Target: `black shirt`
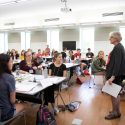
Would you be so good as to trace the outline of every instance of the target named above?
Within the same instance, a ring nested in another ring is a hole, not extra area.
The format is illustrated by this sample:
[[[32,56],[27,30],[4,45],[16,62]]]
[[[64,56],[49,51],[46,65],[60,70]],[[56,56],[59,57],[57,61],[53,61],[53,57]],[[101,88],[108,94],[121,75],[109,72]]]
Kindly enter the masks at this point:
[[[91,52],[87,52],[89,53],[86,53],[86,57],[91,58],[95,57],[93,56],[95,55]]]
[[[50,69],[52,70],[52,74],[50,75],[55,76],[63,76],[63,71],[67,70],[66,69],[66,65],[65,64],[61,64],[61,66],[60,67],[56,67],[54,63],[52,63],[49,68]]]
[[[63,60],[64,59],[65,59],[67,55],[66,54],[65,52],[61,52]]]

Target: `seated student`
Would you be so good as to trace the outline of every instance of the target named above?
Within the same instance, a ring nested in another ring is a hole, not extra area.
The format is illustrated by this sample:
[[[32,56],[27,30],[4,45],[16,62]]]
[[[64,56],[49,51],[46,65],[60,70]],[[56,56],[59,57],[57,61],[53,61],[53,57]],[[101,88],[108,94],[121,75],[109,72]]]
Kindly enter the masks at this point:
[[[12,49],[11,54],[12,59],[15,60],[19,59],[19,55],[17,51],[14,49]]]
[[[32,53],[28,51],[26,51],[24,55],[24,60],[20,62],[19,66],[20,68],[20,72],[23,73],[27,73],[34,74],[36,69],[37,69],[37,65],[35,65],[35,64],[32,60]]]
[[[94,56],[94,54],[92,53],[90,48],[88,48],[88,52],[86,53],[86,57],[89,58],[93,58]]]
[[[94,57],[94,53],[92,53],[90,48],[88,48],[88,52],[86,53],[86,57],[90,59],[86,61],[86,63],[88,66],[89,69],[90,65],[91,64]]]
[[[55,49],[52,49],[51,56],[54,57],[54,55]]]
[[[59,52],[58,51],[54,51],[53,55],[52,62],[55,62],[55,57],[54,59],[55,55]]]
[[[1,118],[0,116],[0,121],[5,121],[13,117],[15,109],[14,106],[16,98],[15,95],[15,80],[12,74],[11,74],[13,62],[11,57],[9,55],[5,54],[0,54],[0,114]]]
[[[37,65],[37,68],[42,68],[41,62],[42,63],[43,62],[42,58],[38,58],[36,52],[32,52],[32,60],[36,67]]]
[[[70,50],[69,53],[69,61],[67,62],[72,63],[76,62],[74,60],[75,58],[72,50]],[[75,70],[75,67],[71,67],[70,70],[70,79],[73,75],[73,71]]]
[[[20,55],[20,59],[21,61],[24,60],[24,56],[25,50],[22,50]]]
[[[74,62],[74,60],[75,58],[72,50],[70,50],[69,53],[70,61],[73,62]]]
[[[11,55],[11,51],[12,50],[8,49],[7,54],[10,55]]]
[[[98,54],[99,55],[95,58],[94,59],[92,63],[92,67],[91,65],[92,70],[92,74],[96,74],[103,75],[105,74],[105,69],[106,61],[104,59],[104,52],[103,51],[99,51]]]
[[[63,51],[62,53],[61,51],[62,57],[63,60],[62,60],[64,64],[66,62],[66,58],[67,56],[66,52],[67,48],[66,49],[64,46]]]
[[[77,51],[74,55],[76,63],[80,63],[80,68],[82,73],[83,69],[87,68],[86,67],[86,64],[81,62],[81,55],[80,51],[82,50],[78,49],[77,50]]]
[[[61,76],[66,77],[67,73],[66,71],[66,67],[65,64],[62,64],[62,57],[61,53],[58,53],[54,55],[55,61],[55,62],[50,65],[49,72],[49,76]],[[56,86],[57,85],[52,85],[54,86],[51,86],[45,89],[44,94],[45,101],[45,105],[48,105],[48,103],[51,103],[54,109],[54,112],[57,113],[57,109],[56,111],[57,107],[56,109],[55,105],[54,90],[54,89]]]
[[[37,57],[40,58],[42,57],[41,49],[38,49]]]

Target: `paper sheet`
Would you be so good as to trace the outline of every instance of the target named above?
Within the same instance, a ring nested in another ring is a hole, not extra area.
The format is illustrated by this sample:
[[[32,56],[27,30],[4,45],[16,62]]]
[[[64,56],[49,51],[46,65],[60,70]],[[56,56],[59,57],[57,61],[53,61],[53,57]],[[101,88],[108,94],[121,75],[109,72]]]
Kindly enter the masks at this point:
[[[51,81],[47,78],[47,79],[40,80],[40,82],[43,88],[46,88],[52,85],[53,85]]]
[[[120,86],[116,84],[112,83],[112,85],[109,85],[108,81],[107,81],[102,89],[102,91],[116,98],[117,98],[118,95],[121,90],[121,86]]]
[[[24,81],[26,82],[16,83],[16,91],[27,92],[31,91],[31,90],[37,86],[37,83],[28,82]]]
[[[81,125],[82,121],[83,120],[78,119],[74,119],[72,122],[72,125]]]

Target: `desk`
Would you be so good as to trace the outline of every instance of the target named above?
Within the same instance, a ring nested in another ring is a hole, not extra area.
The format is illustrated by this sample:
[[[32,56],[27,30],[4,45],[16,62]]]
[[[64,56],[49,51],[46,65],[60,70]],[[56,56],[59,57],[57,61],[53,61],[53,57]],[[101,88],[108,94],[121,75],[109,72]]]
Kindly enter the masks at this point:
[[[17,99],[24,100],[24,101],[28,101],[32,102],[39,103],[41,104],[42,102],[38,97],[37,99],[36,95],[41,92],[43,92],[44,89],[54,84],[59,84],[63,82],[66,78],[64,77],[51,77],[45,78],[41,75],[34,75],[29,74],[25,75],[25,76],[26,77],[22,76],[23,78],[22,82],[20,82],[16,81],[16,95]],[[34,77],[36,81],[35,83],[34,81]]]
[[[89,69],[90,65],[91,61],[92,63],[92,58],[83,58],[82,57],[81,62],[85,63],[88,67]]]
[[[63,63],[65,64],[67,69],[68,69],[79,66],[81,64],[73,63]],[[43,63],[42,64],[43,67],[47,66],[47,67],[53,63],[51,62],[47,64]]]
[[[65,64],[67,69],[68,69],[79,66],[81,64],[73,63],[63,63]]]

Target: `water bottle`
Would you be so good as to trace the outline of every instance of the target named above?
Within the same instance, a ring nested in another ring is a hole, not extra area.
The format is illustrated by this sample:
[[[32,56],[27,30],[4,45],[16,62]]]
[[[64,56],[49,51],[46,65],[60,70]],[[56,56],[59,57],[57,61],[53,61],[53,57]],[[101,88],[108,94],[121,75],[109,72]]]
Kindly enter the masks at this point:
[[[16,76],[19,76],[19,71],[20,69],[18,65],[16,68]]]
[[[70,62],[70,56],[69,58],[69,64]]]
[[[45,67],[45,68],[43,72],[44,78],[47,78],[48,76],[48,70],[46,66]]]

